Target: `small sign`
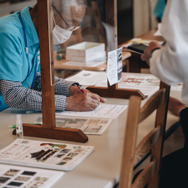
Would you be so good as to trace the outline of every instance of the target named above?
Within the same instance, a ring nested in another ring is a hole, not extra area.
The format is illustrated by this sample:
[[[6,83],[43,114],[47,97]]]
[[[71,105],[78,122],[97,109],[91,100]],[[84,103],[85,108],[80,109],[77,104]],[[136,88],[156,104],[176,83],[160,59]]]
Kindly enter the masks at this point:
[[[119,49],[112,51],[108,52],[107,70],[107,76],[110,86],[112,86],[112,85],[117,83],[121,80],[122,70],[122,48],[119,48]]]

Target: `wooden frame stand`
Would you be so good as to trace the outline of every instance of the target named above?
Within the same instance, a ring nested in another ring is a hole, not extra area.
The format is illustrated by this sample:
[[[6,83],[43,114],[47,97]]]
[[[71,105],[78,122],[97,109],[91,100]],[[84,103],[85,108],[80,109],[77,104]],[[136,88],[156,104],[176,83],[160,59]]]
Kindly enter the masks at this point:
[[[90,91],[98,94],[102,97],[119,98],[129,99],[131,95],[134,95],[139,96],[143,99],[145,99],[147,96],[143,94],[140,90],[134,89],[120,89],[118,88],[118,84],[116,84],[112,86],[109,85],[109,84],[108,82],[108,87],[107,88],[101,87],[96,87],[90,86],[92,87],[87,87],[88,91],[89,89]]]
[[[53,53],[52,28],[51,5],[51,0],[38,0],[38,13],[39,31],[40,49],[41,69],[41,73],[42,95],[42,101],[43,109],[42,107],[43,121],[43,125],[23,124],[23,128],[24,136],[39,137],[53,139],[72,141],[81,142],[87,142],[88,138],[81,130],[77,129],[62,128],[56,127],[55,114],[55,107],[54,86],[54,82]]]

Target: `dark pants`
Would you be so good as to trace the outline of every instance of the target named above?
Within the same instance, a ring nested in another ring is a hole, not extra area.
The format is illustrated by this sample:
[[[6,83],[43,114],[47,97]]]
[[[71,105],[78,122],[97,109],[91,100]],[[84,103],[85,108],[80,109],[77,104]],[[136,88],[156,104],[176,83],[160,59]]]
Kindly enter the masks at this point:
[[[187,174],[188,168],[188,108],[186,108],[182,110],[180,114],[180,119],[179,121],[181,125],[185,138],[185,144],[184,148],[174,152],[166,156],[162,159],[162,164],[161,173],[160,180],[161,178],[160,184],[160,188],[188,188],[188,172]]]
[[[188,167],[188,153],[184,148],[165,156],[162,160],[162,164],[160,180],[160,188],[188,188],[188,175],[187,171]]]

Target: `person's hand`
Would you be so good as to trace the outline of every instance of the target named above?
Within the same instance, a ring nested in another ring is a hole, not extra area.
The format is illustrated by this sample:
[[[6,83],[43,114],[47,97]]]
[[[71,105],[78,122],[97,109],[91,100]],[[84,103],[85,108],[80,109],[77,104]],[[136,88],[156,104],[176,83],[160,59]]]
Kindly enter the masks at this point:
[[[173,115],[178,116],[179,116],[180,111],[184,109],[185,107],[186,109],[186,105],[177,99],[173,97],[170,97],[169,100],[169,104],[168,109]]]
[[[103,100],[99,95],[86,91],[85,92],[81,92],[72,96],[68,97],[67,96],[66,102],[66,106],[65,110],[70,111],[91,111],[95,109],[100,103],[100,102],[104,102],[104,98]]]
[[[81,93],[80,88],[77,86],[70,86],[69,91],[70,92],[70,96],[74,96],[73,95]]]
[[[163,47],[156,42],[151,42],[147,48],[146,48],[144,52],[141,56],[141,58],[142,60],[147,62],[148,66],[149,65],[149,61],[150,57],[152,51],[157,48],[159,48]]]
[[[86,89],[85,91],[90,93],[92,96],[92,97],[97,99],[98,100],[99,98],[100,102],[104,103],[106,101],[104,99],[97,94],[93,93],[90,91]]]

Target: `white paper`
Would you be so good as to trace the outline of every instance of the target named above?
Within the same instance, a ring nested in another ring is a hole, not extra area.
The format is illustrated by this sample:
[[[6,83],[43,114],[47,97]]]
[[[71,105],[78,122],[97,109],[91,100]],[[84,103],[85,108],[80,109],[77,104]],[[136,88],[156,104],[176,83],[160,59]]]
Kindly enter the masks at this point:
[[[44,141],[39,141],[24,139],[16,139],[15,141],[0,151],[0,163],[9,164],[19,165],[32,167],[52,169],[57,170],[68,171],[72,170],[77,166],[85,159],[94,151],[94,147],[92,146],[77,145],[69,144]]]
[[[144,95],[149,97],[150,96],[156,92],[159,88],[160,80],[156,77],[154,75],[148,74],[141,74],[137,73],[131,74],[133,73],[126,73],[128,74],[124,74],[123,73],[121,82],[118,83],[118,88],[131,89],[136,89],[142,92]]]
[[[159,89],[160,80],[158,78],[151,74],[133,73],[127,73],[123,72],[122,75],[121,81],[118,84],[118,88],[127,89],[135,89],[139,90],[146,96],[150,96],[154,93]],[[106,72],[86,71],[81,71],[81,72],[69,78],[69,80],[75,82],[78,80],[80,80],[78,82],[82,85],[84,85],[89,86],[91,82],[94,86],[101,87],[107,87],[107,85]]]
[[[75,75],[65,79],[68,81],[77,82],[81,85],[84,86],[94,86],[102,81],[105,81],[103,82],[107,83],[107,77],[106,72],[104,75],[104,72],[90,71],[89,71],[84,70],[82,71],[77,74],[75,74]]]
[[[10,187],[29,188],[48,188],[52,186],[58,179],[64,175],[64,172],[60,172],[56,171],[39,169],[33,168],[14,166],[0,164],[0,187]]]
[[[172,90],[177,91],[182,91],[183,87],[183,84],[181,83],[178,84],[174,86],[171,86],[170,90],[171,88],[171,92]]]
[[[72,111],[65,111],[60,113],[56,113],[57,115],[70,116],[85,117],[102,118],[107,118],[112,119],[118,117],[127,107],[127,105],[121,105],[109,104],[101,103],[95,110],[91,111],[84,111],[80,112]]]
[[[85,134],[90,134],[101,135],[107,128],[111,122],[111,120],[110,119],[98,118],[86,118],[72,117],[70,118],[56,115],[56,125],[57,127],[70,128],[78,129],[82,130]],[[40,117],[33,123],[38,124],[42,124],[42,117]]]
[[[122,48],[119,48],[119,49],[112,51],[108,52],[107,70],[107,77],[110,85],[116,84],[117,82],[121,80],[122,66]]]

